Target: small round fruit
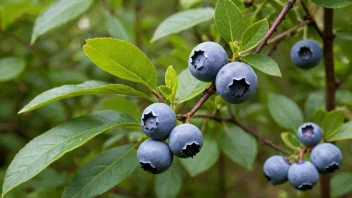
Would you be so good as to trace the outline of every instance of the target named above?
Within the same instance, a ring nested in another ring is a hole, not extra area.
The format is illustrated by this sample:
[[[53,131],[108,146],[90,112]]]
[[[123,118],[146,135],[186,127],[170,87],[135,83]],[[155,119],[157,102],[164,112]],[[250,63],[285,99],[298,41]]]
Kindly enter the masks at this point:
[[[201,81],[208,82],[214,81],[218,72],[224,65],[228,63],[228,56],[226,52],[223,47],[218,44],[214,42],[203,42],[195,47],[192,51],[190,55],[188,63],[188,67],[190,71],[194,77]]]
[[[317,184],[319,178],[319,174],[316,168],[311,162],[307,161],[303,161],[299,163],[295,163],[291,165],[288,171],[288,180],[295,188],[299,190],[304,191],[311,189]]]
[[[294,45],[291,50],[291,59],[294,64],[298,67],[304,69],[309,69],[315,66],[321,61],[322,57],[322,49],[320,45],[316,41],[312,40],[301,40]]]
[[[290,165],[288,159],[278,155],[274,155],[276,156],[272,156],[265,161],[264,166],[264,174],[268,181],[274,185],[282,184],[283,183],[287,181],[287,176]]]
[[[310,155],[311,162],[313,163],[318,170],[318,171],[322,173],[333,172],[339,168],[342,162],[342,154],[339,148],[334,145],[330,143],[324,143],[318,145],[314,147]]]
[[[305,145],[309,147],[312,147],[316,145],[321,141],[322,137],[322,131],[320,127],[317,124],[309,122],[302,125],[298,128],[297,135],[299,140]]]
[[[170,134],[168,142],[171,150],[173,154],[181,158],[187,158],[195,156],[200,150],[203,144],[203,137],[201,131],[195,126],[191,124],[182,124],[180,125],[175,127]]]
[[[154,174],[158,174],[163,172],[167,170],[171,165],[173,161],[173,156],[167,144],[161,141],[150,139],[148,139],[143,142],[139,147],[137,153],[138,162],[139,162],[143,170],[150,173]]]
[[[216,78],[216,88],[219,95],[226,101],[230,103],[235,103],[233,104],[241,103],[250,99],[255,92],[257,87],[258,82],[256,74],[252,68],[246,64],[239,62],[233,62],[224,66],[219,72]]]
[[[142,129],[145,133],[148,136],[153,139],[159,140],[163,140],[167,138],[169,135],[171,131],[176,125],[176,116],[173,110],[167,105],[163,103],[154,103],[149,106],[143,111],[141,119],[141,123]]]

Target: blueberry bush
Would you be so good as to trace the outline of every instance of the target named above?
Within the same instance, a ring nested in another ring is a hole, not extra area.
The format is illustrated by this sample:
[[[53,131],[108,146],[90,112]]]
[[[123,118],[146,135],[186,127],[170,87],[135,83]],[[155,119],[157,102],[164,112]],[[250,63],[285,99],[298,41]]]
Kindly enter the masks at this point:
[[[351,151],[352,129],[352,49],[352,0],[171,0],[167,1],[119,0],[1,0],[0,5],[0,171],[3,197],[61,197],[65,198],[114,197],[278,197],[347,197],[352,195],[352,155]]]

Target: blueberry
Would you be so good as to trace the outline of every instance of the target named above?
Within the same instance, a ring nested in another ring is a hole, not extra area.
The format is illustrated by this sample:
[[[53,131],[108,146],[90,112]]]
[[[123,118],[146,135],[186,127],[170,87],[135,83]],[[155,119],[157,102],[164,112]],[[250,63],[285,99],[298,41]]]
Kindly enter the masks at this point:
[[[203,144],[203,137],[201,131],[195,126],[191,124],[182,124],[180,125],[175,127],[170,134],[168,142],[171,150],[173,154],[181,158],[187,158],[195,156],[200,150]]]
[[[230,103],[241,103],[251,98],[255,92],[257,87],[258,82],[256,74],[251,67],[246,64],[239,62],[233,62],[224,66],[218,73],[216,79],[216,88],[219,95],[226,101]]]
[[[145,134],[151,138],[158,140],[162,140],[166,139],[169,135],[171,131],[176,125],[176,116],[173,110],[167,105],[163,103],[154,103],[146,108],[142,113],[141,122],[142,129],[145,133]]]
[[[315,146],[310,155],[310,158],[312,162],[318,170],[318,171],[322,173],[333,172],[338,169],[342,162],[342,154],[339,148],[334,145],[330,143],[324,143],[316,146]]]
[[[287,181],[287,176],[290,165],[288,159],[281,156],[275,155],[276,156],[272,156],[265,161],[264,166],[264,174],[268,181],[275,185],[281,184]]]
[[[289,169],[288,172],[288,180],[296,189],[304,191],[307,190],[312,189],[313,186],[317,184],[319,178],[319,174],[316,168],[311,162],[307,161],[300,161],[302,162],[292,164]]]
[[[214,81],[218,72],[224,65],[228,63],[228,56],[226,52],[223,47],[218,44],[214,42],[203,42],[195,47],[192,51],[190,55],[188,63],[188,67],[190,71],[194,77],[201,81],[208,82]]]
[[[160,141],[151,139],[147,139],[149,140],[146,140],[140,145],[138,149],[137,154],[138,161],[143,169],[148,172],[154,174],[158,174],[163,172],[167,170],[171,165],[173,161],[173,156],[168,146],[165,142]]]
[[[301,40],[294,45],[291,50],[291,59],[296,66],[303,69],[309,69],[315,66],[319,63],[322,58],[322,49],[320,45],[316,41],[312,40]]]
[[[320,127],[317,124],[309,122],[302,125],[298,128],[297,135],[299,140],[305,145],[309,147],[312,147],[316,145],[321,141],[322,137],[322,131]]]

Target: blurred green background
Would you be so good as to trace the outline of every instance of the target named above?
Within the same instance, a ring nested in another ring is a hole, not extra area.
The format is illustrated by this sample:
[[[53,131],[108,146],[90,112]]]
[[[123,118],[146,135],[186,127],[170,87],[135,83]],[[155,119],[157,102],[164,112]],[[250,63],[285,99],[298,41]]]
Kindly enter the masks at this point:
[[[114,0],[94,1],[93,5],[82,15],[68,23],[39,37],[34,45],[30,45],[32,31],[36,17],[54,1],[50,0],[0,0],[0,19],[1,23],[0,44],[0,182],[9,164],[19,150],[29,141],[53,127],[72,118],[100,109],[114,109],[126,112],[137,118],[149,102],[141,99],[111,96],[84,96],[56,102],[28,113],[17,115],[18,111],[33,98],[44,91],[65,84],[77,84],[89,80],[100,80],[112,83],[123,83],[143,91],[142,86],[119,79],[97,68],[85,55],[82,49],[86,39],[98,37],[113,37],[123,39],[133,43],[146,53],[156,67],[159,78],[159,84],[163,84],[166,68],[171,64],[178,73],[187,67],[187,61],[192,48],[201,42],[209,40],[219,42],[230,55],[230,50],[217,33],[213,19],[178,34],[172,35],[152,43],[150,41],[157,26],[167,17],[182,10],[201,7],[215,7],[216,0]],[[303,111],[307,120],[313,114],[307,106],[311,103],[322,106],[321,100],[324,95],[324,71],[323,62],[318,66],[308,71],[299,70],[291,63],[289,53],[292,45],[303,38],[303,27],[278,44],[271,56],[277,61],[282,73],[282,78],[274,77],[257,72],[260,84],[257,92],[251,101],[240,105],[233,105],[233,109],[240,120],[280,146],[285,147],[280,137],[282,130],[271,118],[266,105],[269,92],[273,92],[285,95],[297,102]],[[199,170],[193,178],[186,169],[182,170],[182,187],[178,197],[225,197],[260,197],[317,197],[319,193],[319,186],[306,193],[297,192],[287,183],[281,186],[276,187],[267,182],[263,175],[262,167],[265,159],[277,152],[259,143],[257,157],[252,170],[245,169],[219,151],[218,145],[214,146],[208,156],[204,157],[208,165],[194,164]],[[39,175],[8,193],[5,197],[60,197],[64,187],[77,170],[98,153],[108,148],[139,140],[143,134],[139,131],[132,132],[121,129],[114,129],[103,134],[79,148],[65,155]],[[334,48],[336,76],[344,81],[337,93],[337,107],[345,112],[346,121],[352,119],[352,82],[350,77],[352,56],[352,5],[335,10],[335,20],[336,44]],[[156,197],[154,184],[155,176],[147,174],[138,167],[129,177],[120,184],[99,197]],[[286,2],[283,0],[256,0],[247,8],[242,0],[232,0],[241,10],[246,26],[266,17],[271,25]],[[283,23],[278,27],[278,32],[282,32],[299,23],[305,15],[300,6],[295,6]],[[336,143],[343,152],[344,159],[340,172],[352,172],[352,147],[351,140]],[[205,136],[216,136],[222,126],[213,122],[195,118],[193,122],[202,127]],[[20,68],[2,68],[3,58],[15,57]],[[322,9],[309,2],[309,8],[314,11],[318,26],[322,26]],[[196,103],[195,99],[184,104],[176,113],[185,113]],[[308,38],[315,39],[322,44],[321,40],[312,27],[307,28]],[[212,105],[213,97],[200,112],[213,113]],[[344,185],[351,185],[352,181],[348,180]]]

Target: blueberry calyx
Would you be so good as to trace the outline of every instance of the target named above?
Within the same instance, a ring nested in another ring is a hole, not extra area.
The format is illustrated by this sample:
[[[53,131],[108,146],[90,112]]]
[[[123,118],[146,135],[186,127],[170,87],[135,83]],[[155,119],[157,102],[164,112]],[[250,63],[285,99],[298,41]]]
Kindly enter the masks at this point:
[[[146,129],[151,131],[157,129],[158,123],[159,123],[157,118],[158,117],[154,115],[152,111],[148,112],[150,113],[144,114],[143,113],[143,117],[142,119],[143,123],[143,127]]]
[[[193,57],[192,55],[191,57],[192,61],[191,63],[197,71],[198,70],[199,70],[203,68],[204,67],[204,63],[207,58],[204,52],[205,51],[199,50],[198,51],[194,51]]]
[[[301,184],[299,187],[298,185],[298,190],[304,191],[312,189],[313,185],[310,183],[305,183]]]
[[[198,143],[194,142],[190,143],[192,144],[187,144],[181,151],[182,154],[187,157],[191,157],[193,158],[200,150],[200,145]]]
[[[302,128],[302,133],[303,137],[312,137],[314,134],[314,127],[311,125],[306,125],[306,126]]]
[[[243,78],[239,80],[235,79],[233,79],[231,84],[229,85],[228,86],[232,95],[236,97],[241,97],[245,95],[250,89],[250,85],[246,82],[245,78]]]
[[[302,60],[310,60],[313,54],[313,53],[309,47],[304,46],[300,48],[298,52],[299,55]]]
[[[338,163],[334,162],[333,162],[328,166],[324,167],[324,171],[327,172],[331,173],[334,172],[334,171],[339,169],[339,167]]]
[[[159,169],[152,166],[151,163],[145,162],[147,163],[142,162],[138,162],[141,164],[141,168],[145,171],[149,173],[156,174],[160,173],[161,171]]]

